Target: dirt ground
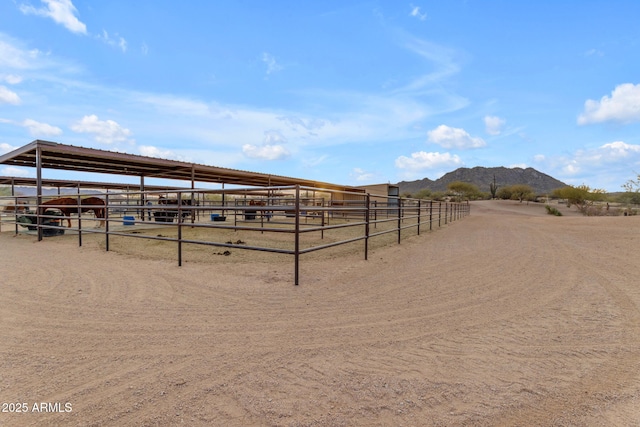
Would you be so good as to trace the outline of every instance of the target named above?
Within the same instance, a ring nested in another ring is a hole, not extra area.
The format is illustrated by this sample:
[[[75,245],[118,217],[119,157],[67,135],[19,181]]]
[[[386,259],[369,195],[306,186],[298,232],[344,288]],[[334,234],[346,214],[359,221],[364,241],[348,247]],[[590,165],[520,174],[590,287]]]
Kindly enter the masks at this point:
[[[291,260],[224,263],[212,255],[210,262],[188,262],[179,268],[174,260],[140,259],[128,253],[104,252],[97,243],[78,246],[73,239],[48,238],[40,242],[30,236],[0,233],[0,425],[7,426],[532,426],[640,426],[640,217],[549,216],[542,205],[497,201],[473,202],[471,215],[435,231],[374,250],[366,262],[358,249],[327,260],[302,258],[300,286],[293,286]]]

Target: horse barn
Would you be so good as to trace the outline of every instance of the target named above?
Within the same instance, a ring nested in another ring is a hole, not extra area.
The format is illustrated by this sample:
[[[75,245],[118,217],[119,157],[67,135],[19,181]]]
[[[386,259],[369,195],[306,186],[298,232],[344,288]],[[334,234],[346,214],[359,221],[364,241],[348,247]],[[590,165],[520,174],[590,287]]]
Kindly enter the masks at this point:
[[[140,239],[164,246],[180,266],[185,258],[196,257],[203,247],[213,247],[227,255],[233,250],[269,252],[293,257],[293,283],[299,284],[299,262],[305,254],[360,242],[366,260],[371,242],[390,236],[400,244],[402,238],[439,227],[469,214],[469,204],[401,198],[395,186],[385,184],[365,187],[347,186],[309,180],[67,145],[47,141],[37,140],[0,157],[0,165],[35,168],[35,178],[0,177],[0,186],[6,189],[0,196],[0,232],[27,233],[38,237],[76,238],[80,247],[88,236],[97,237],[106,251],[111,250],[117,240]],[[52,169],[90,174],[107,174],[117,176],[136,177],[137,183],[61,180],[46,177],[45,173]],[[184,182],[186,185],[160,185],[156,182]],[[255,236],[247,244],[236,236]],[[18,190],[30,187],[29,195]]]

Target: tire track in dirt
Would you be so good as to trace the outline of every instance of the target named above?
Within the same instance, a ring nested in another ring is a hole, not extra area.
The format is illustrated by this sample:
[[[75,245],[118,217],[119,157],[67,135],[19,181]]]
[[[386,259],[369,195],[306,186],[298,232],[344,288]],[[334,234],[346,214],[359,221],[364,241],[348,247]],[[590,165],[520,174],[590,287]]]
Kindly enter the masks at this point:
[[[638,241],[590,235],[580,218],[557,218],[519,213],[521,206],[513,204],[507,213],[472,207],[472,216],[438,231],[404,241],[401,245],[373,251],[368,262],[358,254],[336,258],[327,263],[311,260],[302,263],[303,285],[292,287],[289,264],[210,265],[190,263],[179,269],[170,261],[137,260],[88,248],[73,248],[50,241],[36,244],[43,253],[65,247],[66,255],[55,254],[22,272],[11,272],[8,284],[2,284],[0,320],[11,328],[0,331],[2,375],[0,379],[0,396],[74,401],[74,412],[5,419],[22,425],[114,425],[337,425],[548,425],[616,421],[628,424],[637,415],[638,329],[636,312],[639,296],[628,277],[638,277],[638,266],[628,261],[617,261],[620,271],[605,269]],[[588,250],[597,240],[609,242],[608,259]],[[9,268],[21,256],[2,253],[0,268]],[[65,258],[76,257],[77,263],[60,268]],[[34,244],[21,241],[16,250]]]

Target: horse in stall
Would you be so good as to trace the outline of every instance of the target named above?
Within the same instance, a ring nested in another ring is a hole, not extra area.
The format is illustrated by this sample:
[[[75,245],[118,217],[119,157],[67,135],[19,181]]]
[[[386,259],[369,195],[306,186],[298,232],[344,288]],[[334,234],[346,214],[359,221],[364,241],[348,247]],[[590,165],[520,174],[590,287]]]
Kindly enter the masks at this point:
[[[28,207],[26,202],[19,202],[17,205],[13,204],[5,205],[4,208],[4,212],[8,212],[23,213],[27,211]]]
[[[54,199],[44,202],[42,207],[41,216],[46,210],[46,205],[52,206],[60,210],[67,218],[69,229],[71,226],[71,222],[70,215],[73,213],[78,213],[78,200],[70,197],[64,197],[62,198]],[[93,211],[96,217],[102,219],[97,227],[105,226],[106,209],[104,200],[97,197],[89,197],[81,200],[81,205],[80,212]]]

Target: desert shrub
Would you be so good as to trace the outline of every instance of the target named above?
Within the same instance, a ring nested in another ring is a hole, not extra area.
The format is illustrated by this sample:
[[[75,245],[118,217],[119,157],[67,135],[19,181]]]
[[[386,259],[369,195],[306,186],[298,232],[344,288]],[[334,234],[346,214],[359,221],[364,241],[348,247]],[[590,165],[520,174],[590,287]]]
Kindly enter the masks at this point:
[[[499,199],[506,200],[510,200],[512,196],[512,194],[510,186],[506,186],[498,189],[496,196]]]
[[[431,198],[432,194],[432,192],[428,189],[423,189],[418,191],[411,196],[412,198],[421,199],[427,199]]]
[[[562,216],[562,214],[557,208],[546,205],[545,207],[547,211],[548,214],[556,216]]]
[[[447,188],[451,195],[453,200],[454,199],[458,201],[471,200],[475,200],[483,198],[483,194],[476,185],[468,182],[456,181],[447,185]]]
[[[606,199],[606,193],[604,190],[592,189],[584,184],[579,186],[568,186],[554,190],[552,193],[552,197],[566,200],[568,207],[575,205],[579,211],[585,215],[596,215],[598,211],[602,209],[602,205],[596,205],[596,202],[600,202]]]
[[[536,196],[535,192],[531,186],[524,184],[515,184],[500,188],[496,194],[497,198],[505,200],[517,200],[521,202],[525,200],[528,201],[534,201]]]

